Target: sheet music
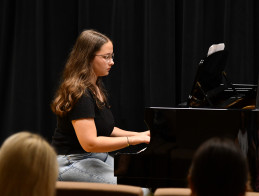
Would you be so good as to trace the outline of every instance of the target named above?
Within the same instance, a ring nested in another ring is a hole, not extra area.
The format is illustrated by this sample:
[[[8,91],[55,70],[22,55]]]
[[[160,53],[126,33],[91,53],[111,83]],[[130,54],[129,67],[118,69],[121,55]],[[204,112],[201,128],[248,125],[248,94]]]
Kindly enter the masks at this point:
[[[208,51],[207,57],[208,56],[218,51],[224,50],[225,46],[225,44],[223,43],[219,43],[221,44],[215,44],[211,45]]]

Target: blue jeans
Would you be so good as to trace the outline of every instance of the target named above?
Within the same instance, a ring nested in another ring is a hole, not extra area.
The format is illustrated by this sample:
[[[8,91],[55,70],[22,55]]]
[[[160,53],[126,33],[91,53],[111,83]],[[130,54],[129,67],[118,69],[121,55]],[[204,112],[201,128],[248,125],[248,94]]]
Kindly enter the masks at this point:
[[[91,182],[104,183],[113,184],[117,184],[117,179],[114,175],[114,162],[113,158],[107,153],[84,153],[82,154],[59,155],[58,154],[57,158],[59,166],[59,174],[58,181],[74,181]]]

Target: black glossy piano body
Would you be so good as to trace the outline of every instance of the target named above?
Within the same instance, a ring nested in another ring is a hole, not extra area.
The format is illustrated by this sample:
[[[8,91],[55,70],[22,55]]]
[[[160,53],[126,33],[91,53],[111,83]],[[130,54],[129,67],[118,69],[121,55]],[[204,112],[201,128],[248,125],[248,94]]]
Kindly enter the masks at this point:
[[[231,138],[239,144],[243,146],[243,150],[248,158],[249,162],[252,180],[254,184],[257,177],[256,165],[257,157],[258,134],[257,134],[259,118],[259,110],[218,109],[204,108],[166,108],[153,107],[145,109],[145,120],[151,131],[151,142],[142,152],[128,153],[119,153],[115,155],[115,176],[117,176],[119,184],[126,184],[152,188],[165,187],[187,187],[187,177],[193,154],[201,143],[210,138],[215,136]]]
[[[228,137],[236,142],[241,148],[243,152],[247,157],[249,164],[252,186],[254,189],[258,174],[257,170],[259,114],[258,103],[258,85],[233,84],[228,79],[224,70],[228,53],[225,51],[219,51],[203,59],[199,64],[191,92],[185,104],[182,104],[178,107],[169,107],[165,108],[159,107],[149,107],[145,108],[145,121],[151,132],[151,142],[140,151],[130,151],[130,153],[116,153],[115,160],[114,174],[117,178],[119,184],[124,184],[141,186],[155,189],[161,187],[187,187],[187,177],[193,154],[204,141],[212,137]]]

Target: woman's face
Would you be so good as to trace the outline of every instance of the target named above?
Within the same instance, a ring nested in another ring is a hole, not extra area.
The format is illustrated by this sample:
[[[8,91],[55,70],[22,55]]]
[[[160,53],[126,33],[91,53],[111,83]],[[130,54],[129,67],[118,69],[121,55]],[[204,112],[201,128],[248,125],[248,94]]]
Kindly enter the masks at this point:
[[[96,52],[95,56],[92,62],[93,71],[94,71],[97,77],[103,76],[107,76],[108,75],[112,65],[114,65],[113,58],[113,45],[111,41],[109,41],[102,46],[98,52]]]

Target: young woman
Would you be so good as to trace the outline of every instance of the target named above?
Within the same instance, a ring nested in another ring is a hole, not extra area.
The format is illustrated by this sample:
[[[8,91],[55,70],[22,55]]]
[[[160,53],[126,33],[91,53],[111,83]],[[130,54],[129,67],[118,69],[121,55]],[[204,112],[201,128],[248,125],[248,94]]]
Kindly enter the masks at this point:
[[[62,79],[51,106],[53,111],[57,116],[57,127],[54,134],[52,143],[58,153],[59,171],[59,180],[68,181],[79,181],[109,183],[116,184],[116,179],[113,172],[113,158],[107,153],[109,152],[124,148],[130,145],[134,145],[142,143],[149,143],[150,139],[150,131],[140,132],[126,131],[115,127],[113,115],[110,111],[106,93],[101,81],[101,76],[107,76],[114,63],[113,59],[114,55],[112,42],[109,38],[102,34],[93,30],[85,30],[79,36],[70,54],[64,70]]]
[[[2,196],[16,195],[23,196],[55,196],[55,188],[56,182],[58,175],[58,167],[55,150],[39,135],[27,132],[18,132],[5,140],[1,147],[0,152],[0,188]]]

